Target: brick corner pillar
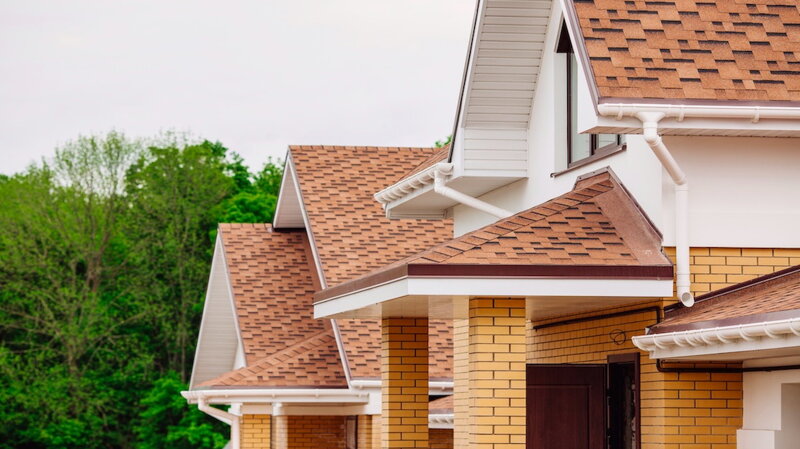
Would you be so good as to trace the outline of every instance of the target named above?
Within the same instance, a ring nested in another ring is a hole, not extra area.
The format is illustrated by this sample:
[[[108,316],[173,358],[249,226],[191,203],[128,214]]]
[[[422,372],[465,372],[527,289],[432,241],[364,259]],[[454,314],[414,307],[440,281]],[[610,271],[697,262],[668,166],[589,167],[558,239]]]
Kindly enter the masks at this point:
[[[287,449],[289,445],[289,417],[283,413],[283,404],[275,403],[273,407],[271,441],[271,446],[267,447],[271,449]]]
[[[470,408],[469,429],[470,449],[525,449],[526,427],[526,387],[525,383],[526,367],[526,332],[525,299],[490,299],[474,298],[469,300],[469,386]]]
[[[271,416],[263,414],[244,414],[241,419],[241,423],[240,436],[241,440],[240,449],[262,449],[271,447]]]
[[[429,443],[428,428],[429,377],[428,344],[428,318],[383,318],[382,323],[382,347],[381,351],[382,393],[381,444],[383,449],[400,448],[428,448]]]

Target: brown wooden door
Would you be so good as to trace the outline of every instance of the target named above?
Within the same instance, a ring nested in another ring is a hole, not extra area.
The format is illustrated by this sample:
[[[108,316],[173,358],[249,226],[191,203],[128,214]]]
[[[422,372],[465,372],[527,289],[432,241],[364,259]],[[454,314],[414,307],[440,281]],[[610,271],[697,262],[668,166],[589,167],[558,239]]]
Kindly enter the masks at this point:
[[[605,403],[606,399],[605,365],[527,365],[527,449],[606,449],[606,436]]]

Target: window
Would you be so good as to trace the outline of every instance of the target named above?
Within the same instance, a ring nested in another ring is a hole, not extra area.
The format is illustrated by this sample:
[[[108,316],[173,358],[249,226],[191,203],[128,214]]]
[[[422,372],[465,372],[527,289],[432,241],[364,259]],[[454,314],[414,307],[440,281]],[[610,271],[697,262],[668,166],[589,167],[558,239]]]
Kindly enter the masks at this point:
[[[578,62],[573,49],[566,26],[562,25],[559,41],[557,47],[557,52],[565,55],[566,59],[564,77],[566,81],[566,93],[567,151],[567,162],[569,166],[595,155],[603,155],[621,146],[624,142],[622,136],[613,134],[583,134],[578,132]]]

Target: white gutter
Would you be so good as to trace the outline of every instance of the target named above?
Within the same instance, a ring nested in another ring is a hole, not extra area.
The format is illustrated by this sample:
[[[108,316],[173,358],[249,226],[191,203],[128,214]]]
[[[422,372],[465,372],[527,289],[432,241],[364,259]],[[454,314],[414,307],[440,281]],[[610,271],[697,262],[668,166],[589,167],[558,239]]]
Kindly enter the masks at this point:
[[[747,119],[756,124],[762,119],[793,120],[800,118],[800,107],[752,106],[712,106],[690,105],[647,104],[602,103],[597,105],[598,113],[603,116],[621,119],[625,116],[634,116],[640,112],[662,112],[666,118],[673,118],[680,122],[687,118],[732,118]]]
[[[431,395],[436,395],[444,393],[452,392],[453,388],[453,381],[429,381],[429,391]],[[381,389],[381,380],[359,379],[355,379],[351,381],[352,387],[356,389]]]
[[[340,403],[363,404],[369,402],[369,393],[347,389],[244,389],[233,388],[229,389],[193,390],[180,392],[190,403],[199,402],[201,399],[209,403],[253,402],[272,403],[280,402],[284,404],[297,403]]]
[[[428,414],[428,420],[429,422],[428,427],[431,429],[454,429],[454,414],[450,414]]]
[[[688,230],[689,226],[688,205],[688,197],[689,189],[686,176],[669,151],[658,132],[658,122],[666,116],[666,112],[657,110],[644,110],[639,106],[633,106],[626,108],[621,105],[613,105],[613,107],[604,107],[609,105],[598,105],[598,111],[603,115],[615,115],[618,120],[622,119],[625,115],[635,117],[642,122],[643,137],[675,184],[675,236],[676,258],[676,287],[678,299],[686,306],[691,307],[694,303],[694,298],[691,292],[689,244]]]
[[[695,330],[691,330],[639,336],[634,336],[632,340],[635,346],[650,353],[651,358],[664,358],[695,355],[699,349],[706,353],[713,349],[718,349],[722,352],[733,352],[721,350],[726,346],[740,345],[742,343],[750,343],[757,344],[772,340],[779,344],[795,345],[799,343],[795,337],[800,337],[800,318],[789,319]],[[675,354],[676,349],[682,354]],[[738,346],[737,350],[743,349]]]
[[[227,412],[217,408],[208,405],[205,398],[201,397],[197,400],[198,409],[211,416],[231,426],[230,449],[240,449],[240,432],[241,416]]]
[[[411,193],[433,184],[433,191],[442,196],[499,218],[505,218],[514,214],[512,213],[446,186],[445,181],[448,176],[452,175],[454,168],[453,163],[440,162],[418,173],[375,194],[374,198],[385,207],[388,203],[404,197]]]

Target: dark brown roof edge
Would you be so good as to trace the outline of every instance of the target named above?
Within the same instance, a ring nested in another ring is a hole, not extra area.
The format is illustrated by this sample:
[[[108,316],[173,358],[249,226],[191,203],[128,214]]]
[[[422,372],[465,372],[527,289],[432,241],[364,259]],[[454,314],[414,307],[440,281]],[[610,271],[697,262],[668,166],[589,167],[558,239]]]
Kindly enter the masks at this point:
[[[739,100],[723,100],[701,99],[673,99],[665,98],[661,99],[647,98],[599,97],[599,104],[650,104],[654,105],[665,104],[675,105],[724,106],[733,106],[748,107],[763,106],[796,107],[800,108],[800,101],[779,100],[765,101]]]
[[[543,264],[539,265],[527,264],[434,264],[406,264],[378,273],[331,287],[315,294],[315,303],[406,277],[454,277],[471,278],[475,277],[486,278],[561,278],[584,279],[643,279],[662,280],[673,279],[673,265],[655,265],[651,266],[629,265],[563,265]]]
[[[695,304],[707,300],[747,288],[791,274],[800,272],[800,265],[796,265],[791,267],[787,268],[771,273],[746,281],[726,287],[698,296],[695,300]],[[681,303],[675,303],[664,308],[665,313],[672,312],[676,313],[687,308]]]
[[[800,318],[800,309],[789,310],[763,313],[713,320],[708,320],[682,324],[668,325],[659,324],[651,327],[649,334],[657,334],[714,328],[718,327],[744,325],[763,322],[789,319],[796,318]]]

